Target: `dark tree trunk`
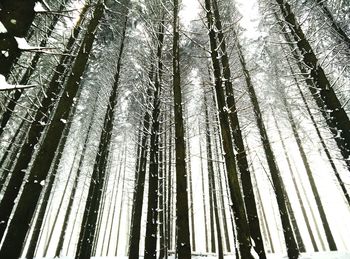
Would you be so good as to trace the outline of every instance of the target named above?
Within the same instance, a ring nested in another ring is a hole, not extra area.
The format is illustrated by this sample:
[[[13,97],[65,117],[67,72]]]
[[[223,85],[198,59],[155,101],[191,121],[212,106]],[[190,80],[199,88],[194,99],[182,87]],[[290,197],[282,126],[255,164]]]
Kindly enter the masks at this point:
[[[350,197],[344,182],[343,181],[334,163],[333,159],[327,146],[322,136],[316,121],[313,115],[305,97],[302,91],[298,81],[296,77],[294,76],[293,78],[296,85],[298,89],[298,91],[303,101],[305,107],[314,127],[318,136],[320,140],[320,142],[329,162],[334,172],[335,176],[347,202],[350,207]],[[291,70],[292,74],[294,74],[294,71],[289,61],[288,57],[286,57],[288,63]]]
[[[314,250],[317,252],[319,251],[317,244],[315,240],[311,226],[307,215],[303,201],[301,195],[298,184],[297,184],[290,160],[287,152],[287,148],[284,142],[280,128],[277,122],[277,120],[274,112],[271,108],[273,115],[274,120],[279,136],[282,145],[283,151],[287,161],[288,167],[290,171],[292,178],[293,184],[297,194],[299,204],[301,208],[304,220],[306,224]]]
[[[329,225],[323,206],[319,193],[318,189],[315,182],[307,157],[303,147],[301,141],[293,115],[291,111],[285,95],[283,94],[282,98],[284,106],[287,112],[288,118],[292,128],[293,134],[297,144],[307,174],[311,187],[317,206],[325,232],[329,247],[330,251],[336,251],[337,247]]]
[[[232,132],[237,153],[236,157],[237,159],[237,165],[241,174],[241,178],[243,190],[243,194],[249,226],[251,236],[255,243],[254,248],[260,259],[265,259],[266,257],[264,246],[262,242],[262,238],[255,200],[255,198],[250,173],[248,166],[247,157],[244,145],[237,112],[233,90],[229,60],[226,48],[226,43],[221,22],[221,19],[219,10],[217,0],[212,0],[214,16],[215,16],[215,24],[218,30],[217,34],[220,48],[222,52],[221,61],[223,67],[222,72],[223,78],[225,79],[224,83],[227,97],[227,104],[231,111],[229,114]]]
[[[94,39],[94,33],[103,14],[104,8],[103,4],[99,3],[96,7],[93,17],[88,26],[87,31],[69,77],[63,94],[57,105],[47,132],[31,168],[28,180],[24,187],[22,194],[17,204],[16,212],[13,216],[7,234],[0,252],[0,257],[9,258],[18,257],[31,219],[42,188],[40,182],[46,179],[49,169],[65,125],[63,121],[67,120],[75,98],[79,88],[79,84],[87,63]],[[53,92],[49,92],[45,98],[46,102],[42,102],[42,106],[37,113],[39,119],[35,121],[29,131],[28,142],[23,147],[14,171],[14,175],[11,179],[3,200],[0,205],[0,220],[5,224],[1,224],[0,233],[2,237],[14,204],[14,201],[19,191],[24,175],[22,170],[27,167],[39,138],[43,127],[40,123],[42,114],[48,114],[46,111],[52,103],[51,98]]]
[[[146,111],[143,120],[143,129],[142,127],[143,134],[140,146],[140,154],[138,170],[136,173],[136,182],[134,188],[134,197],[131,228],[130,234],[129,247],[129,259],[139,259],[139,246],[140,240],[141,222],[142,212],[144,193],[144,189],[146,168],[148,149],[147,145],[149,136],[150,121],[151,117],[149,111]],[[154,71],[152,66],[149,78],[149,80],[152,81]]]
[[[208,108],[205,100],[205,110],[206,136],[207,158],[208,173],[208,177],[210,193],[213,199],[213,206],[217,237],[218,257],[219,259],[223,259],[223,250],[222,239],[220,222],[218,210],[219,210],[217,194],[217,191],[215,179],[213,162],[212,147],[211,139],[210,124],[209,117]],[[213,228],[212,231],[213,233]]]
[[[156,258],[157,252],[157,242],[158,238],[157,234],[158,224],[157,225],[158,217],[158,196],[159,156],[159,146],[160,108],[161,102],[160,102],[162,83],[162,72],[163,68],[162,59],[162,53],[164,38],[164,17],[159,25],[159,28],[157,36],[157,70],[154,81],[154,90],[151,133],[150,146],[150,154],[149,177],[148,201],[147,222],[146,226],[145,249],[144,255],[146,259]]]
[[[187,184],[186,155],[186,148],[184,136],[184,129],[181,86],[180,67],[180,48],[179,43],[180,39],[179,28],[179,5],[178,0],[174,0],[173,19],[173,75],[174,112],[175,126],[175,135],[176,141],[175,145],[176,173],[176,249],[177,259],[186,259],[191,257],[191,249],[189,225]]]
[[[76,173],[73,185],[69,199],[69,200],[65,214],[62,227],[59,235],[58,244],[55,251],[55,255],[56,257],[63,256],[62,251],[64,241],[66,238],[68,223],[69,219],[71,215],[72,207],[76,193],[78,185],[80,179],[80,175],[82,171],[82,166],[87,150],[88,146],[88,142],[93,123],[93,119],[95,114],[96,108],[95,108],[92,116],[89,125],[84,142],[81,155],[77,169],[77,173]],[[46,257],[46,252],[45,255]]]
[[[250,74],[247,68],[245,59],[242,50],[241,46],[237,38],[237,42],[236,44],[240,62],[243,72],[250,99],[252,103],[255,117],[256,123],[258,127],[265,154],[270,171],[274,188],[283,228],[284,239],[287,246],[287,251],[289,258],[299,258],[299,252],[298,247],[294,237],[290,221],[288,215],[287,201],[285,200],[286,194],[283,181],[279,171],[273,151],[267,133],[266,128],[264,124],[262,115],[254,87],[251,80]],[[288,210],[291,212],[293,210]]]
[[[279,5],[281,12],[286,23],[296,44],[299,51],[295,52],[295,56],[300,57],[298,60],[302,59],[301,71],[317,104],[323,115],[346,163],[350,171],[350,161],[349,157],[350,151],[350,121],[342,105],[336,95],[333,88],[326,75],[317,57],[299,24],[287,1],[283,0],[275,0]],[[288,37],[287,33],[283,34]]]
[[[349,49],[350,49],[350,39],[343,29],[335,20],[330,10],[328,9],[327,4],[324,0],[316,0],[317,5],[318,5],[324,14],[330,22],[331,23],[331,27],[346,44]]]
[[[119,49],[116,73],[114,77],[114,83],[112,91],[110,95],[101,135],[97,154],[91,179],[89,190],[82,222],[76,254],[76,259],[91,258],[92,246],[93,245],[99,206],[104,185],[107,160],[108,160],[112,135],[114,120],[115,110],[117,102],[120,73],[124,47],[128,18],[126,14],[121,37],[121,44]]]
[[[13,113],[18,101],[23,93],[23,90],[15,90],[9,101],[6,106],[5,110],[1,117],[0,122],[0,136],[1,136],[7,124]],[[20,85],[25,85],[27,84],[37,65],[42,54],[38,52],[34,56],[30,64],[19,82]],[[44,39],[40,43],[39,47],[45,47],[49,38],[50,38],[53,31],[58,21],[59,16],[55,15],[49,27]],[[74,42],[80,31],[80,26],[76,26],[72,33],[72,37],[76,37],[69,40],[66,49],[65,54],[71,51],[72,46]],[[62,11],[68,1],[69,0],[64,0],[61,4],[58,11]],[[81,12],[80,17],[83,17],[85,14],[87,9],[87,5]],[[71,60],[72,58],[63,57],[64,59]],[[1,61],[1,53],[0,51],[0,63]],[[78,22],[80,25],[81,18]]]

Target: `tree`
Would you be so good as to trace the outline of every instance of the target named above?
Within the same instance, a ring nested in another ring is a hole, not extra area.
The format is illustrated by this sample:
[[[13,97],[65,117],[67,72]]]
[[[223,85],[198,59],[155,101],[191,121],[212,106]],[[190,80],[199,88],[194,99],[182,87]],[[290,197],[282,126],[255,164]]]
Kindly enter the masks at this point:
[[[113,129],[115,110],[118,98],[118,90],[123,53],[125,44],[128,17],[127,10],[124,25],[122,31],[119,50],[113,87],[110,95],[106,113],[105,115],[104,122],[94,166],[89,189],[88,196],[85,206],[85,211],[83,217],[77,250],[76,253],[76,258],[89,258],[92,254],[92,246],[94,239],[95,232],[98,213],[98,209],[100,204],[102,194],[102,190],[105,183],[105,176],[107,160],[109,155]]]
[[[172,65],[173,73],[174,114],[175,126],[175,136],[176,140],[175,147],[176,193],[176,234],[177,238],[176,243],[176,253],[179,259],[191,258],[191,250],[189,226],[188,204],[187,183],[187,174],[185,157],[186,159],[186,148],[184,136],[183,110],[182,105],[181,79],[180,68],[180,48],[179,43],[180,39],[179,28],[179,19],[178,15],[179,11],[179,4],[178,0],[173,0],[173,18],[173,61]]]
[[[83,41],[67,81],[64,92],[57,105],[44,139],[41,144],[40,148],[30,169],[29,177],[22,192],[10,224],[0,252],[1,257],[18,257],[38,199],[43,186],[41,184],[46,178],[63,130],[71,108],[79,88],[79,84],[90,54],[94,40],[94,33],[103,15],[104,7],[103,3],[99,1],[95,8],[94,15],[89,24]],[[0,206],[0,217],[4,224],[1,224],[1,238],[3,235],[14,203],[24,176],[22,169],[27,167],[42,128],[41,120],[37,120],[33,124],[29,131],[29,139],[24,148],[22,148],[20,156],[16,165]],[[43,106],[46,110],[51,103],[51,99],[47,96],[46,100],[47,104]],[[36,114],[41,115],[42,109]],[[12,241],[14,235],[16,242]],[[42,113],[46,114],[45,109]]]

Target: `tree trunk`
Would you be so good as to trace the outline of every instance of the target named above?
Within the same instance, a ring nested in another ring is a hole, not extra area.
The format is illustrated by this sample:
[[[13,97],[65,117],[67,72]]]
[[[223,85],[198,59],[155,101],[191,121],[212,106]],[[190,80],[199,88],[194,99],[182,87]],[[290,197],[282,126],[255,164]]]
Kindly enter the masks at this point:
[[[207,216],[207,206],[206,201],[205,184],[204,177],[203,160],[202,147],[202,143],[200,137],[201,137],[201,133],[200,129],[201,125],[198,125],[199,135],[198,133],[199,139],[199,145],[200,163],[201,181],[202,193],[203,211],[204,221],[204,225],[205,245],[205,252],[207,253],[209,252],[208,241],[208,235]],[[204,96],[205,98],[205,93]]]
[[[329,247],[331,251],[336,251],[337,247],[329,225],[321,200],[311,169],[305,152],[303,147],[301,141],[293,115],[291,111],[285,95],[286,94],[282,93],[283,94],[282,98],[284,106],[287,112],[288,118],[292,128],[293,134],[297,144],[300,154],[302,158],[303,162],[311,187],[320,215],[321,219],[325,232]]]
[[[186,148],[184,136],[184,125],[183,120],[182,99],[181,85],[180,68],[180,48],[179,43],[180,39],[179,28],[179,5],[178,0],[174,0],[173,18],[173,83],[174,105],[175,133],[176,142],[175,145],[176,173],[176,237],[177,235],[176,244],[176,253],[178,259],[186,259],[191,257],[191,249],[189,225],[188,204],[186,158]]]
[[[129,247],[129,259],[139,259],[139,248],[141,227],[142,209],[143,205],[144,191],[145,178],[148,149],[147,144],[149,136],[150,120],[150,114],[147,110],[144,115],[143,124],[143,134],[140,149],[141,147],[140,156],[140,164],[138,167],[138,172],[136,172],[137,177],[136,182],[134,188],[134,202],[132,216],[132,221],[130,234]],[[154,71],[152,66],[149,78],[149,80],[152,81]]]
[[[150,154],[149,177],[148,201],[147,222],[146,226],[145,249],[144,257],[147,259],[156,258],[157,252],[157,242],[158,238],[157,235],[158,223],[157,225],[158,217],[158,196],[159,156],[159,134],[160,120],[159,122],[161,100],[160,102],[162,83],[162,71],[163,73],[162,53],[164,38],[164,16],[160,22],[157,37],[157,71],[155,75],[154,86],[154,90],[151,133],[150,146]]]
[[[237,233],[237,238],[239,245],[241,257],[246,259],[253,258],[250,252],[251,247],[249,227],[248,222],[244,208],[243,196],[241,192],[237,172],[235,166],[236,162],[233,150],[233,146],[230,129],[229,118],[229,111],[226,106],[225,95],[222,86],[222,81],[220,65],[218,61],[218,47],[216,41],[213,23],[214,18],[211,9],[210,0],[205,0],[205,8],[207,12],[207,17],[211,54],[211,58],[214,71],[215,87],[219,117],[222,141],[223,143],[225,163],[226,167],[230,192],[232,203],[232,208],[236,225]]]
[[[13,113],[18,101],[23,93],[23,90],[15,90],[8,103],[6,106],[5,110],[1,117],[0,122],[0,136],[1,136],[7,124]],[[38,63],[42,53],[38,52],[34,56],[31,62],[26,71],[22,77],[19,83],[21,85],[26,85],[34,71]],[[45,47],[58,21],[59,16],[55,15],[49,27],[44,39],[40,43],[39,47]],[[80,30],[80,25],[75,27],[74,31],[73,29],[72,37],[76,37],[69,40],[66,48],[64,54],[71,52],[72,45],[77,37],[81,29]],[[61,4],[58,11],[61,12],[69,0],[64,0]],[[82,17],[85,15],[88,5],[86,5],[79,16]],[[64,56],[60,59],[72,60],[72,58]],[[79,19],[77,24],[80,24],[81,19]],[[0,59],[1,61],[1,56]]]
[[[222,74],[223,75],[227,98],[227,104],[231,111],[229,114],[232,132],[237,153],[236,157],[237,161],[237,165],[241,174],[241,178],[243,190],[243,194],[249,226],[250,234],[254,242],[254,249],[258,254],[260,259],[265,259],[266,257],[264,246],[262,242],[262,238],[255,200],[255,198],[250,173],[248,166],[247,157],[244,145],[237,112],[233,90],[229,60],[226,47],[226,43],[221,22],[221,19],[217,0],[212,0],[213,7],[213,11],[215,18],[215,24],[218,30],[217,34],[220,48],[222,52],[221,61],[223,67]]]
[[[287,251],[289,258],[299,258],[299,252],[297,244],[293,235],[291,224],[288,214],[287,201],[285,200],[286,196],[283,180],[280,174],[272,148],[267,133],[266,128],[264,124],[262,115],[254,87],[251,80],[250,74],[246,66],[246,62],[243,54],[241,46],[237,39],[236,45],[240,62],[243,72],[250,99],[252,104],[256,122],[259,130],[261,140],[267,160],[271,175],[276,197],[282,223],[285,242],[287,246]]]
[[[208,175],[210,194],[213,198],[213,206],[217,237],[218,257],[219,259],[223,259],[223,248],[222,241],[221,228],[218,210],[219,210],[218,201],[217,195],[216,194],[217,190],[215,180],[213,161],[212,148],[211,140],[210,123],[209,119],[208,108],[206,104],[206,100],[204,100],[205,104],[205,111],[206,135],[207,157]],[[212,231],[213,233],[213,228]]]
[[[274,112],[272,108],[271,110],[272,110],[273,117],[279,136],[282,145],[283,151],[287,161],[288,167],[290,171],[292,178],[293,184],[298,198],[299,204],[301,208],[304,220],[306,224],[310,237],[315,252],[318,252],[319,250],[313,234],[313,233],[307,214],[305,208],[298,185],[295,178],[294,171],[293,171],[289,157],[287,153],[287,148],[284,142],[280,128],[277,122],[277,120]]]
[[[87,199],[85,207],[85,211],[83,217],[76,254],[76,259],[82,259],[91,257],[92,248],[95,232],[99,205],[101,200],[102,190],[104,185],[106,166],[109,155],[110,144],[112,136],[114,116],[117,102],[119,81],[120,75],[122,56],[123,58],[124,45],[126,33],[128,16],[126,14],[121,37],[121,44],[119,49],[116,73],[114,77],[114,83],[112,91],[110,95],[106,113],[105,115],[103,128],[101,134],[97,155],[96,157]]]
[[[94,33],[103,14],[104,9],[104,5],[100,2],[96,7],[93,17],[88,26],[86,34],[67,82],[65,90],[57,105],[47,132],[31,168],[28,180],[24,187],[22,194],[17,204],[16,212],[13,216],[7,234],[0,252],[0,257],[9,258],[18,257],[32,216],[42,188],[40,182],[45,180],[60,139],[63,130],[65,125],[63,122],[67,120],[76,95],[79,88],[79,84],[87,62],[94,40]],[[23,147],[14,171],[11,179],[0,206],[0,221],[5,223],[1,224],[0,235],[2,237],[13,207],[14,201],[19,191],[24,175],[22,170],[27,167],[43,127],[40,123],[42,120],[36,120],[29,131],[29,140]],[[44,109],[48,109],[52,102],[50,98],[52,93],[47,94],[46,103],[42,102],[42,106],[39,110],[37,114],[42,116],[41,112],[48,114]]]
[[[323,115],[346,163],[350,171],[350,161],[349,157],[350,151],[350,121],[342,105],[336,95],[323,69],[320,65],[320,63],[309,42],[306,38],[288,2],[284,0],[275,0],[279,5],[280,9],[293,38],[296,42],[299,52],[294,51],[294,55],[302,59],[301,71],[317,104]],[[288,37],[286,33],[283,34]]]

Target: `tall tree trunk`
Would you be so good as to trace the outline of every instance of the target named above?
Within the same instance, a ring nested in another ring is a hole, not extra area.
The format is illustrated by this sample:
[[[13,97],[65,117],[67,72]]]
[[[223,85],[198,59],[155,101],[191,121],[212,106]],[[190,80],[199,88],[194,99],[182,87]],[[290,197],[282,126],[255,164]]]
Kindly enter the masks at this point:
[[[318,5],[324,14],[330,22],[331,23],[331,27],[346,44],[349,49],[350,49],[350,39],[343,29],[337,22],[334,18],[330,10],[328,9],[327,4],[324,0],[316,0],[317,5]]]
[[[262,115],[254,87],[251,80],[250,74],[247,68],[245,59],[242,50],[242,48],[237,37],[236,41],[236,45],[240,62],[243,72],[250,99],[252,104],[255,117],[256,123],[258,127],[265,154],[270,171],[274,188],[283,228],[284,239],[287,246],[287,251],[289,258],[299,258],[299,252],[297,244],[292,231],[291,223],[288,216],[288,211],[286,197],[286,193],[284,188],[284,184],[277,165],[274,153],[271,146],[267,133],[266,128],[264,124]]]
[[[159,156],[159,134],[160,120],[159,122],[161,100],[160,99],[161,95],[163,66],[162,59],[162,53],[164,38],[164,28],[165,20],[164,22],[164,15],[159,25],[157,36],[157,58],[156,56],[157,64],[157,68],[154,81],[154,90],[151,133],[150,146],[150,154],[149,177],[148,201],[147,222],[146,226],[145,249],[144,255],[146,259],[156,258],[157,252],[157,244],[158,236],[157,238],[158,204],[158,196]]]
[[[208,108],[206,104],[206,99],[205,102],[205,114],[206,132],[207,162],[208,170],[208,174],[210,194],[213,198],[213,206],[216,229],[217,238],[218,256],[219,259],[223,259],[223,248],[222,241],[221,228],[218,210],[219,210],[218,202],[217,194],[216,196],[217,191],[215,179],[213,162],[212,147],[211,139],[210,124],[208,110]]]
[[[222,141],[223,143],[225,163],[226,167],[229,186],[232,203],[231,207],[233,211],[237,232],[237,238],[241,257],[248,259],[253,257],[250,251],[251,247],[249,227],[248,222],[244,208],[243,196],[241,192],[238,178],[238,174],[235,165],[236,164],[229,122],[229,111],[226,106],[225,94],[222,87],[222,81],[220,65],[218,59],[218,50],[213,23],[214,18],[212,12],[210,0],[205,0],[205,7],[207,14],[207,19],[209,35],[211,55],[211,59],[214,71],[215,87],[219,117]]]
[[[125,196],[125,189],[126,165],[126,161],[127,154],[126,149],[127,145],[125,145],[124,152],[124,158],[123,165],[124,163],[123,173],[121,181],[122,181],[121,194],[120,208],[119,213],[117,231],[117,237],[115,251],[114,255],[117,256],[118,254],[119,243],[120,237],[121,221],[123,210],[124,205],[125,201],[124,194]]]
[[[120,73],[125,41],[128,17],[126,12],[125,21],[123,27],[121,38],[121,42],[118,55],[117,66],[116,73],[114,77],[114,83],[112,91],[110,95],[100,139],[97,155],[96,157],[87,199],[85,207],[85,211],[83,217],[76,254],[77,259],[91,258],[92,246],[94,239],[99,204],[101,200],[102,190],[104,185],[106,166],[109,155],[114,121],[115,110],[117,102]]]
[[[165,183],[165,169],[164,165],[165,157],[165,151],[164,147],[165,139],[164,135],[160,135],[159,154],[159,188],[158,186],[159,194],[159,212],[158,216],[159,226],[160,244],[159,255],[159,259],[165,258],[166,246],[165,232],[166,226],[165,213],[165,192],[166,188]],[[164,127],[164,123],[163,125],[164,117],[159,120],[161,121],[159,133],[163,133]]]
[[[69,218],[71,215],[74,199],[75,198],[78,185],[80,179],[80,175],[82,171],[82,166],[87,150],[88,146],[88,142],[90,135],[96,110],[96,104],[94,110],[94,111],[90,121],[84,142],[81,155],[80,158],[77,171],[72,188],[64,218],[62,227],[60,232],[57,246],[55,252],[55,257],[63,256],[62,252],[64,240],[66,239],[67,231],[68,224]],[[46,257],[46,252],[45,255]]]
[[[262,199],[259,188],[257,184],[257,180],[255,176],[255,171],[253,167],[252,170],[252,176],[254,183],[255,181],[257,198],[259,205],[260,203],[260,207],[262,218],[262,225],[263,227],[265,223],[266,235],[270,245],[271,251],[271,253],[275,253],[275,250],[274,245],[272,239],[271,232],[268,223],[264,206],[263,207]]]
[[[18,257],[32,216],[42,188],[40,182],[46,179],[49,169],[60,139],[63,130],[65,125],[63,122],[67,120],[76,95],[79,88],[79,84],[85,68],[94,40],[94,33],[103,15],[104,5],[100,1],[95,10],[94,15],[88,26],[87,31],[67,82],[63,94],[58,103],[54,113],[48,130],[32,165],[27,182],[24,187],[22,194],[17,204],[16,211],[12,218],[11,223],[2,247],[0,251],[0,257],[9,258]],[[2,237],[11,212],[13,207],[13,202],[17,195],[24,176],[22,169],[27,167],[42,129],[41,120],[36,120],[29,131],[29,140],[22,149],[19,159],[14,171],[14,175],[11,179],[3,200],[0,205],[0,220],[5,224],[1,224],[0,233]],[[39,110],[37,114],[42,116],[41,112],[46,115],[45,109],[48,109],[51,103],[51,92],[46,97],[46,102]]]
[[[294,14],[288,2],[284,0],[276,0],[279,6],[284,19],[290,31],[293,38],[296,42],[297,47],[299,51],[294,53],[296,56],[301,58],[301,71],[317,104],[323,115],[346,163],[350,171],[350,161],[349,157],[350,153],[350,121],[342,105],[336,95],[329,80],[320,64],[321,64],[312,48]],[[284,33],[284,35],[288,37],[288,34]]]
[[[237,159],[237,165],[241,174],[241,178],[243,190],[243,194],[249,226],[250,234],[254,242],[254,249],[258,254],[260,259],[265,259],[266,257],[264,246],[262,242],[262,238],[255,200],[255,199],[248,163],[242,135],[239,122],[233,90],[230,67],[228,53],[227,55],[226,43],[221,22],[220,13],[217,0],[212,0],[213,11],[215,18],[215,24],[218,30],[217,36],[219,42],[219,46],[222,52],[221,60],[222,66],[222,75],[225,80],[224,82],[227,98],[227,104],[231,111],[229,114],[232,132],[237,153],[236,157]]]
[[[204,174],[203,163],[202,145],[201,136],[201,129],[200,131],[201,126],[200,124],[198,125],[199,135],[198,133],[199,139],[199,145],[200,165],[201,179],[202,197],[203,207],[204,225],[205,245],[205,252],[207,253],[209,252],[208,241],[208,235],[207,216],[207,206],[205,188]]]
[[[282,93],[282,100],[285,108],[287,112],[288,118],[292,128],[293,134],[295,139],[306,171],[317,206],[325,232],[329,247],[330,250],[333,251],[337,250],[337,247],[329,225],[321,200],[318,189],[315,182],[306,154],[302,145],[301,141],[293,115],[291,111],[285,95],[286,94]]]
[[[188,193],[189,191],[190,208],[189,206],[190,213],[191,229],[190,227],[191,240],[191,245],[193,253],[196,249],[195,227],[194,218],[194,213],[193,186],[193,180],[192,182],[193,176],[192,167],[190,142],[190,138],[188,137],[187,140],[187,153],[188,159],[187,157],[188,171],[188,184],[189,188]],[[189,125],[188,112],[187,110],[186,122],[186,126],[185,135],[186,133],[189,137]]]
[[[23,90],[15,90],[9,101],[6,105],[5,112],[1,115],[0,124],[0,136],[1,136],[7,124],[13,113],[18,101],[22,95]],[[30,63],[30,64],[19,82],[20,85],[26,85],[34,71],[38,63],[42,53],[38,52],[34,56]],[[45,47],[59,19],[59,15],[55,15],[52,20],[47,32],[44,38],[40,43],[39,47]],[[80,25],[75,27],[72,34],[72,36],[76,38],[69,40],[65,49],[65,54],[71,51],[72,45],[77,37],[81,29],[80,30]],[[63,10],[69,0],[64,0],[60,5],[58,10],[59,12]],[[80,17],[84,16],[88,8],[87,4],[81,12]],[[71,60],[72,58],[63,56],[61,59]],[[80,24],[82,19],[80,18],[77,24]]]
[[[274,112],[272,108],[271,110],[272,110],[273,117],[279,136],[280,141],[282,145],[283,151],[286,158],[289,170],[291,174],[294,187],[295,188],[299,204],[301,208],[303,216],[304,221],[305,221],[310,238],[315,252],[318,252],[319,250],[309,221],[301,195],[298,184],[297,184],[290,160],[287,152],[287,148],[285,144],[283,139],[281,130],[278,123]]]
[[[328,148],[322,136],[316,121],[313,115],[305,97],[303,92],[302,91],[298,81],[296,77],[294,75],[293,77],[294,81],[298,89],[298,91],[303,101],[305,107],[314,127],[318,136],[323,149],[332,168],[339,185],[349,206],[350,206],[350,197],[344,182],[343,181],[336,167],[332,157]],[[286,58],[289,66],[293,75],[295,74],[287,56]]]
[[[149,111],[146,110],[143,120],[143,124],[142,128],[143,134],[140,146],[141,149],[140,154],[140,160],[138,168],[138,172],[136,172],[136,182],[134,188],[134,203],[133,207],[131,229],[130,233],[129,248],[129,259],[139,259],[139,253],[141,226],[142,211],[144,195],[144,189],[146,168],[148,149],[147,144],[149,136],[149,132],[150,124],[151,117]],[[150,83],[152,80],[154,71],[152,66],[149,76]]]
[[[179,43],[180,39],[179,28],[179,5],[178,0],[173,1],[174,6],[173,13],[173,63],[172,61],[173,69],[173,83],[174,105],[175,133],[176,142],[175,145],[176,173],[176,237],[177,235],[176,244],[176,250],[177,258],[182,259],[186,259],[191,257],[191,249],[189,225],[187,184],[186,155],[186,148],[184,136],[184,129],[181,86],[180,63],[180,48]]]

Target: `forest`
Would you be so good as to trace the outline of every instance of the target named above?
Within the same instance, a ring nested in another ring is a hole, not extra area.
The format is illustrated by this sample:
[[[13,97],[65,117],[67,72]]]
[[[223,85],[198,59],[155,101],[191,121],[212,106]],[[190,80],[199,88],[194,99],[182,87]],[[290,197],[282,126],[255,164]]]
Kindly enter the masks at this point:
[[[33,258],[96,258],[161,259],[165,258],[306,259],[350,259],[350,0],[0,0],[0,259]]]

